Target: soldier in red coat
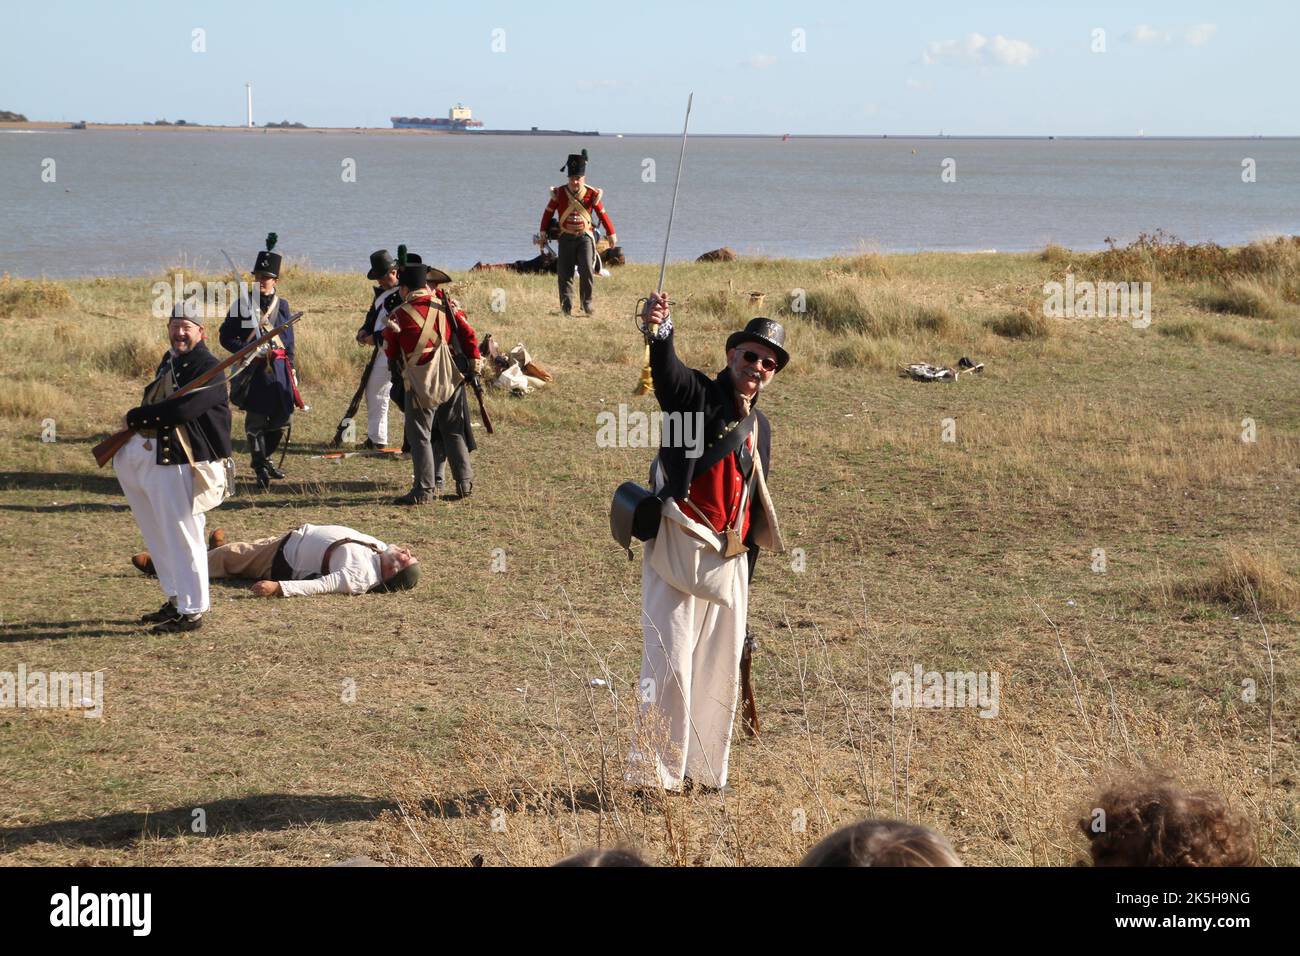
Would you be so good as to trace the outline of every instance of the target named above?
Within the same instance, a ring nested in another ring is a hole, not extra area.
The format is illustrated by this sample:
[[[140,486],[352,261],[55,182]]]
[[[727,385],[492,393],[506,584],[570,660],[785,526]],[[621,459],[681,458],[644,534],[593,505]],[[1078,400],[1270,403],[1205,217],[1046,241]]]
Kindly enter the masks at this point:
[[[475,447],[465,386],[466,378],[481,373],[482,363],[476,336],[460,306],[436,286],[451,281],[448,275],[423,263],[407,263],[400,271],[400,289],[406,301],[390,314],[387,328],[382,335],[388,361],[401,364],[405,393],[405,435],[413,457],[414,479],[411,491],[395,500],[396,504],[417,505],[429,503],[442,489],[445,464],[450,461],[458,499],[471,494],[474,474],[469,455]]]
[[[602,204],[603,190],[585,183],[587,153],[585,149],[581,153],[568,155],[567,164],[568,184],[551,187],[550,200],[542,216],[541,236],[549,236],[553,221],[559,221],[557,272],[561,308],[566,316],[572,313],[573,272],[576,264],[579,273],[582,308],[585,314],[592,315],[592,266],[595,260],[594,221],[599,218],[612,247],[618,241],[614,228]]]

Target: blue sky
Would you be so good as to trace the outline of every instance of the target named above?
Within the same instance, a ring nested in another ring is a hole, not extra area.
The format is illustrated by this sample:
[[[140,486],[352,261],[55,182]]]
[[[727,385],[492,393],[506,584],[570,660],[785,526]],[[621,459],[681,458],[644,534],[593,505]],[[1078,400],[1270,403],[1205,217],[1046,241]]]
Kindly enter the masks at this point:
[[[459,100],[493,128],[562,127],[617,132],[675,132],[688,91],[696,92],[692,128],[696,133],[1100,135],[1298,135],[1294,44],[1300,33],[1300,5],[1293,2],[1086,4],[1024,3],[694,3],[609,0],[584,4],[388,2],[381,21],[374,5],[333,2],[48,2],[6,5],[0,32],[0,107],[38,119],[137,122],[161,117],[207,123],[242,124],[245,80],[253,82],[255,121],[287,119],[322,126],[387,126],[391,115],[442,115]],[[1104,30],[1105,52],[1093,52],[1095,29]],[[204,30],[205,52],[193,52],[197,29]]]

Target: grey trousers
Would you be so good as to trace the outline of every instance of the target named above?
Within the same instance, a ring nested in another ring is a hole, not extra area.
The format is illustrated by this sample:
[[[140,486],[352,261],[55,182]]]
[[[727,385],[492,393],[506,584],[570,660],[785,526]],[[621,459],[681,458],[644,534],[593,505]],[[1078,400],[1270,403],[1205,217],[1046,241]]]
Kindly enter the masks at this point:
[[[573,270],[576,264],[578,269],[581,301],[583,309],[589,309],[593,294],[592,266],[595,252],[594,241],[591,233],[578,236],[561,235],[558,241],[557,275],[561,307],[566,314],[572,311]]]
[[[291,420],[291,413],[281,418],[273,419],[269,416],[262,413],[250,411],[246,413],[245,422],[245,430],[246,436],[261,434],[268,436],[282,432]],[[277,445],[279,440],[277,436]]]
[[[445,464],[450,463],[453,476],[456,481],[472,481],[474,474],[465,437],[466,421],[464,415],[463,384],[453,396],[435,410],[418,408],[408,398],[405,422],[405,436],[410,445],[414,469],[413,491],[417,494],[433,493],[437,484],[441,484],[445,474]]]

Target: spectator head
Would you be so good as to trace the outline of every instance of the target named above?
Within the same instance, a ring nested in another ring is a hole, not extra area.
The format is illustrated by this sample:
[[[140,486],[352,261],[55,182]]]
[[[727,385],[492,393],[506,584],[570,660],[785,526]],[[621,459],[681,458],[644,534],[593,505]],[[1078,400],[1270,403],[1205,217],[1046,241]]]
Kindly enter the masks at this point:
[[[578,852],[555,863],[553,867],[640,867],[648,865],[635,851],[622,848],[596,848]]]
[[[936,867],[963,866],[962,862],[946,839],[926,827],[895,820],[865,820],[839,829],[815,845],[799,864],[805,867]]]
[[[1210,790],[1187,790],[1170,778],[1161,776],[1123,781],[1102,792],[1090,814],[1078,823],[1088,841],[1093,866],[1249,866],[1258,863],[1252,828],[1248,819],[1230,808],[1220,793]]]

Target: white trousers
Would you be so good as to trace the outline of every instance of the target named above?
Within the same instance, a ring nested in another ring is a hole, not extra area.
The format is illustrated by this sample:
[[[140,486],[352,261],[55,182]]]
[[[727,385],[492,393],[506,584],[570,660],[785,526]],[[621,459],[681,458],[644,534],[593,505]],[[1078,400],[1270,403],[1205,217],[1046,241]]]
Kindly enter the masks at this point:
[[[378,353],[365,387],[365,394],[368,416],[368,436],[371,441],[382,447],[386,447],[388,442],[388,414],[391,384],[388,361],[382,348]]]
[[[660,786],[673,790],[680,789],[687,774],[698,785],[721,787],[726,784],[732,728],[739,695],[739,666],[745,637],[748,600],[748,575],[744,566],[735,577],[733,606],[731,610],[689,595],[671,586],[650,567],[653,539],[645,544],[642,562],[642,603],[643,655],[639,727],[629,758],[628,781],[637,786]]]
[[[205,535],[205,514],[192,515],[192,470],[190,465],[156,465],[156,440],[150,440],[151,449],[144,448],[145,437],[137,434],[114,457],[114,468],[152,560],[164,595],[175,600],[177,609],[184,614],[205,613],[210,607],[208,566]]]

